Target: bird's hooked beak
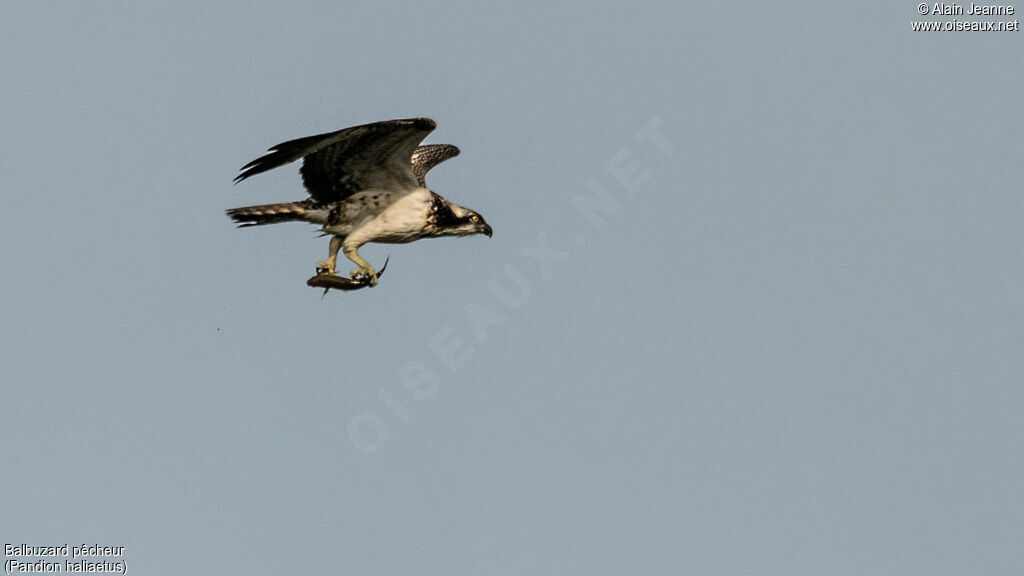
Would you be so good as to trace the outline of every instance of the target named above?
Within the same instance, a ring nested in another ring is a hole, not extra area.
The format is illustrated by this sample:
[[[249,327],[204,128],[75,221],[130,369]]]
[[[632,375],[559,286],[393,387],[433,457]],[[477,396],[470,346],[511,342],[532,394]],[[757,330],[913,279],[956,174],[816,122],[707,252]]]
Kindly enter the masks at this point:
[[[492,236],[493,231],[489,224],[484,223],[482,228],[481,229],[480,233],[487,235],[490,239]]]

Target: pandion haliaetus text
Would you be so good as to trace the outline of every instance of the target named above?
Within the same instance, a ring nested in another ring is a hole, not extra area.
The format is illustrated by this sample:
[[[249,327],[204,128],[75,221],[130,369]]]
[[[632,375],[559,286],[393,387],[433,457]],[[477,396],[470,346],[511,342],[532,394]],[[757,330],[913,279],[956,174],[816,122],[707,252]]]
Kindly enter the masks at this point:
[[[428,237],[492,234],[492,230],[480,214],[451,202],[426,187],[425,176],[432,167],[459,154],[459,148],[449,144],[418,145],[437,125],[430,118],[385,121],[347,128],[339,131],[293,140],[276,145],[265,155],[245,165],[235,182],[303,158],[300,174],[310,199],[229,209],[226,213],[242,227],[290,221],[303,221],[321,225],[325,235],[332,235],[328,259],[317,264],[317,274],[334,275],[338,250],[359,266],[350,272],[351,278],[371,286],[376,285],[378,273],[357,252],[364,243],[405,243]]]

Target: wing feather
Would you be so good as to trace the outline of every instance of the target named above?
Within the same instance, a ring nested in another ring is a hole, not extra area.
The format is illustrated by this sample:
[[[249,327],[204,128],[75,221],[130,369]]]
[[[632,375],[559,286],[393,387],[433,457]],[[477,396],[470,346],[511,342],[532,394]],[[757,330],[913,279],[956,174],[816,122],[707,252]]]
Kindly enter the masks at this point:
[[[435,166],[444,161],[459,155],[461,151],[456,146],[448,144],[432,144],[430,145],[422,145],[416,148],[412,155],[411,161],[414,174],[418,182],[421,187],[426,187],[425,180],[426,174]]]
[[[416,147],[437,125],[433,120],[424,118],[383,121],[349,128],[333,132],[291,140],[272,147],[267,154],[247,164],[234,181],[239,182],[249,177],[304,158],[300,171],[305,186],[313,199],[323,203],[341,200],[361,190],[378,189],[407,192],[419,186],[411,159]]]

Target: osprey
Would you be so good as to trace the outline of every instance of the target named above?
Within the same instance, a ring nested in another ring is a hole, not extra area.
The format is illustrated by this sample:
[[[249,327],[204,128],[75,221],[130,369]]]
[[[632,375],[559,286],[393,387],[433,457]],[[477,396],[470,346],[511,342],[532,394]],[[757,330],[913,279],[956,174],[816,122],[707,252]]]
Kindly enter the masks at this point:
[[[459,154],[458,147],[446,144],[418,145],[437,125],[432,119],[419,118],[384,121],[347,128],[334,132],[287,141],[272,147],[267,154],[247,164],[235,179],[236,183],[249,177],[303,158],[300,174],[310,197],[305,200],[243,207],[227,210],[227,214],[242,227],[293,221],[303,221],[320,225],[324,235],[331,235],[328,260],[316,264],[317,277],[332,276],[338,281],[335,268],[339,250],[358,266],[349,274],[358,287],[376,285],[379,273],[359,255],[358,248],[367,243],[408,243],[422,238],[481,234],[492,235],[492,229],[477,212],[451,202],[426,187],[425,174],[436,165]]]

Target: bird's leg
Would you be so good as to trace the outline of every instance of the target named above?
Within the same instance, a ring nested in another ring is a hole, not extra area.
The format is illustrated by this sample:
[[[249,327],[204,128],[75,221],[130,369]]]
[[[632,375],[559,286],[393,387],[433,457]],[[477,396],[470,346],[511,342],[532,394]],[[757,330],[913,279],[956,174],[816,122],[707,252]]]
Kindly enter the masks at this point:
[[[337,236],[332,236],[329,249],[329,257],[327,261],[318,263],[316,267],[317,274],[335,274],[336,263],[338,252],[342,245],[342,239]]]
[[[359,246],[344,246],[344,253],[350,260],[356,263],[360,267],[351,270],[350,275],[352,278],[366,282],[370,286],[376,286],[378,276],[371,265],[364,260],[357,252]]]

